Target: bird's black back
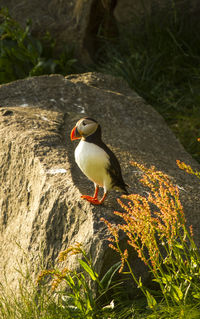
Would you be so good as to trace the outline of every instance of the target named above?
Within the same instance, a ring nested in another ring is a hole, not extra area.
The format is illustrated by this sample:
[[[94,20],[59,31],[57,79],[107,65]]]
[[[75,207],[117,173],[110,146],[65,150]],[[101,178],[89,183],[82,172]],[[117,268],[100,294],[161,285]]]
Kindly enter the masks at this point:
[[[128,186],[124,181],[122,176],[121,169],[119,162],[115,155],[102,140],[101,137],[101,128],[99,124],[97,128],[97,129],[93,134],[86,137],[85,136],[85,141],[91,143],[93,143],[97,145],[103,149],[108,155],[110,160],[110,164],[107,168],[109,174],[110,174],[112,181],[113,187],[116,186],[120,188],[124,193],[128,194],[126,187]]]

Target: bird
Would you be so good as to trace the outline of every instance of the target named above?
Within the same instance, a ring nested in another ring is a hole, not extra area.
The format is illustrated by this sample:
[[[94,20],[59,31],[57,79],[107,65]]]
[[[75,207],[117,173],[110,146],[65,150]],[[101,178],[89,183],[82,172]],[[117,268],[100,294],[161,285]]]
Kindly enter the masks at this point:
[[[70,136],[72,141],[80,138],[80,141],[74,152],[75,157],[75,161],[83,173],[94,183],[95,190],[93,196],[83,195],[80,197],[86,200],[95,205],[99,205],[103,203],[106,197],[109,190],[115,190],[120,191],[125,194],[128,194],[127,189],[128,185],[124,181],[122,176],[121,169],[119,162],[115,155],[102,140],[102,132],[100,124],[95,120],[89,117],[84,117],[79,120],[73,128]],[[98,197],[99,187],[103,187],[104,191],[103,196],[100,200]]]

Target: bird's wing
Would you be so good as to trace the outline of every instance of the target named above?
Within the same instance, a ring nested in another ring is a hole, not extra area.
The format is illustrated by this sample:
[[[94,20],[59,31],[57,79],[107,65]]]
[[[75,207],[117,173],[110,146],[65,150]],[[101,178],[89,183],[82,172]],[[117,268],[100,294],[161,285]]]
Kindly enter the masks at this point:
[[[115,155],[107,146],[107,145],[102,142],[102,144],[101,146],[106,152],[109,156],[109,165],[107,169],[109,173],[110,174],[113,181],[113,186],[119,186],[123,191],[127,192],[126,187],[129,185],[125,184],[125,183],[123,179],[120,165],[118,160]]]

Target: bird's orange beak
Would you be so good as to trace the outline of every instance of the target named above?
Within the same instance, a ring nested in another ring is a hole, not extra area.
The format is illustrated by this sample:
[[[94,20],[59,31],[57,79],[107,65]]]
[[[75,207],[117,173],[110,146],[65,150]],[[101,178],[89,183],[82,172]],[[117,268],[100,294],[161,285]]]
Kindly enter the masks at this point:
[[[71,136],[71,140],[80,139],[81,137],[80,133],[78,131],[76,126],[72,129],[71,133],[70,138]]]

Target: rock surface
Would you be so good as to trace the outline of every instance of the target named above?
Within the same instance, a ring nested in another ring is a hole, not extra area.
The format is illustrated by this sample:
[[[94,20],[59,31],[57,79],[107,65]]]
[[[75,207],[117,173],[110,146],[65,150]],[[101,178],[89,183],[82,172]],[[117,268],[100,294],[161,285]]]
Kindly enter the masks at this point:
[[[69,135],[72,128],[78,119],[87,115],[96,119],[101,123],[104,141],[111,147],[119,159],[125,181],[130,185],[130,192],[143,192],[142,186],[138,182],[138,174],[129,163],[132,159],[148,166],[153,165],[170,175],[181,188],[181,197],[188,223],[193,224],[197,244],[200,245],[199,225],[200,221],[199,208],[200,201],[199,197],[200,187],[198,180],[182,171],[176,166],[176,159],[189,163],[195,168],[200,170],[199,166],[183,148],[167,126],[161,116],[120,79],[106,75],[91,73],[77,75],[72,75],[65,78],[59,75],[35,77],[17,81],[0,86],[0,207],[0,281],[3,281],[4,270],[9,283],[16,287],[19,273],[13,270],[23,265],[26,260],[34,275],[40,266],[40,251],[44,253],[44,266],[54,263],[59,252],[75,242],[82,242],[87,251],[90,251],[97,269],[101,273],[108,269],[117,257],[114,252],[107,247],[107,236],[105,224],[100,221],[101,216],[115,222],[113,210],[120,209],[116,201],[117,193],[111,191],[103,206],[95,207],[80,198],[81,193],[88,194],[93,194],[93,185],[80,171],[74,160],[74,150],[77,143],[70,141]],[[135,256],[132,261],[139,273],[141,265]]]

